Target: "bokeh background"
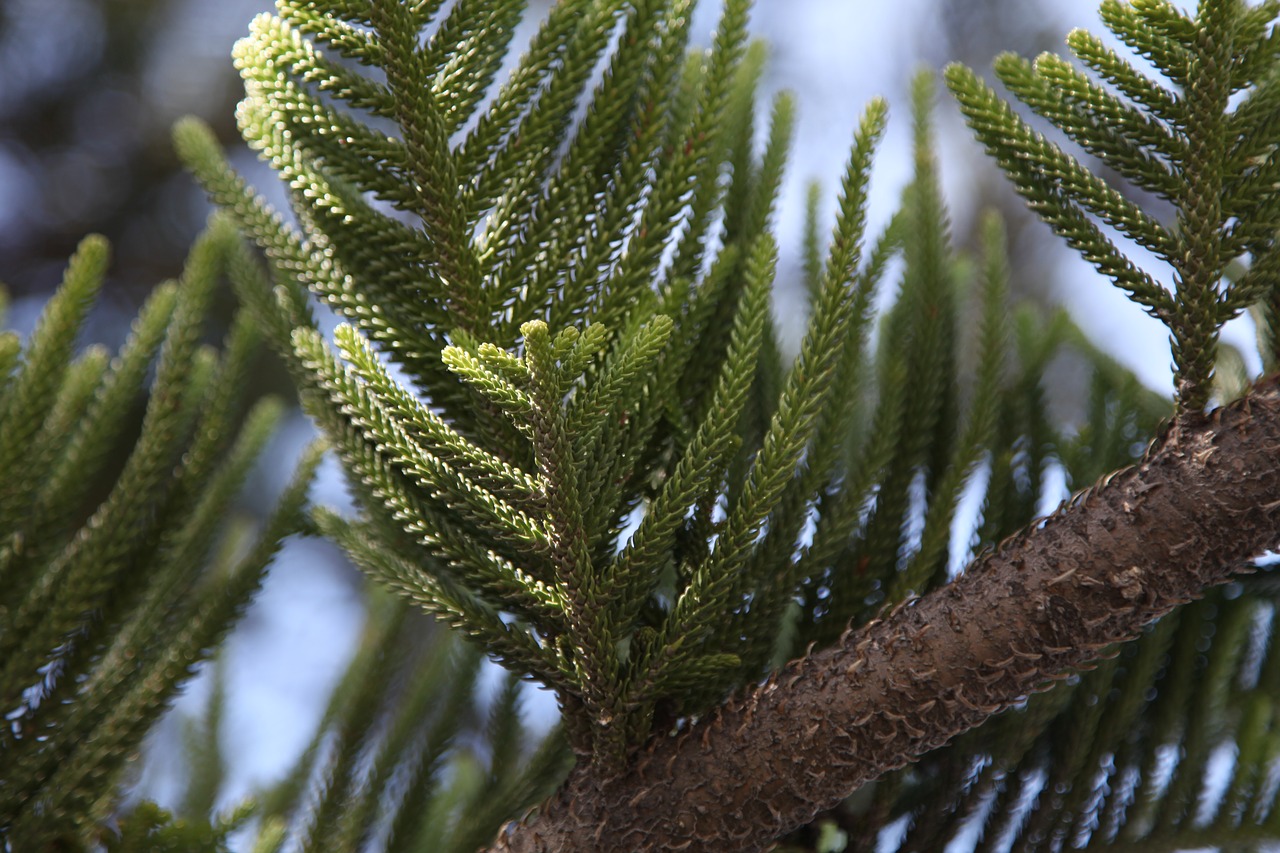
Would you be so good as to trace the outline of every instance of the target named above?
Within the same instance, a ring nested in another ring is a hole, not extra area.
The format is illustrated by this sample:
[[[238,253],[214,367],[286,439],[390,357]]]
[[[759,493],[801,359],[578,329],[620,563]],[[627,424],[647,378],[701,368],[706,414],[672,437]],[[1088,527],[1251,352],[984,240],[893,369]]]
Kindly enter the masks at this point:
[[[179,273],[188,245],[209,214],[208,204],[172,154],[168,130],[178,117],[195,113],[212,125],[238,165],[267,194],[282,198],[269,171],[239,144],[232,115],[240,88],[228,55],[252,16],[270,7],[266,0],[0,0],[0,276],[12,300],[7,325],[27,332],[78,240],[89,231],[105,234],[114,245],[114,260],[102,303],[92,318],[87,338],[116,346],[149,288]],[[877,93],[888,97],[894,112],[873,176],[872,230],[887,221],[911,169],[907,85],[913,72],[958,60],[985,70],[1000,49],[1028,55],[1058,49],[1070,26],[1102,30],[1090,2],[1068,0],[757,0],[752,29],[771,47],[762,99],[786,89],[796,94],[801,116],[778,221],[783,252],[775,311],[785,334],[799,334],[799,249],[806,187],[815,180],[823,187],[822,221],[832,223],[839,177],[862,107]],[[364,619],[361,579],[332,548],[319,541],[290,542],[272,570],[267,585],[222,655],[228,703],[222,734],[227,750],[228,803],[278,776],[305,745]],[[1027,214],[976,145],[939,87],[937,125],[943,174],[958,244],[969,245],[979,210],[997,206],[1009,221],[1015,299],[1067,305],[1095,342],[1133,368],[1148,386],[1171,391],[1166,340],[1160,327],[1103,282]],[[140,760],[139,793],[165,801],[181,792],[183,719],[199,712],[210,686],[207,672],[191,684]],[[265,511],[312,431],[296,414],[276,440],[241,509],[248,514]],[[1068,416],[1084,382],[1069,363],[1057,367],[1055,404]],[[315,500],[340,507],[347,503],[340,473],[331,463],[316,486]],[[255,377],[262,390],[290,394],[282,371],[266,362]],[[697,39],[708,43],[719,4],[703,0],[696,18]],[[530,690],[529,713],[546,721],[555,711],[548,698]],[[1249,353],[1250,326],[1244,320],[1228,332]],[[227,296],[218,307],[216,322],[225,322],[233,306]],[[531,0],[531,17],[545,13],[548,0]]]

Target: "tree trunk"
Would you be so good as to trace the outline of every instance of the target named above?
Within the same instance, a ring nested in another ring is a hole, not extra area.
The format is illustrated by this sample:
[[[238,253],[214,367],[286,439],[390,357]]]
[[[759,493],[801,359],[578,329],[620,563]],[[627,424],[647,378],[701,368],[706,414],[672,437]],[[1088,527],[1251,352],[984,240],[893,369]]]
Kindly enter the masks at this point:
[[[835,646],[790,663],[766,682],[748,690],[675,737],[657,739],[633,759],[624,775],[606,779],[585,765],[576,769],[559,792],[522,822],[505,826],[491,851],[756,851],[844,799],[858,787],[938,746],[1092,660],[1111,644],[1134,638],[1149,622],[1227,579],[1276,542],[1280,523],[1280,387],[1270,380],[1247,397],[1208,415],[1182,415],[1156,440],[1140,464],[1114,474],[976,560],[961,578],[844,635]]]

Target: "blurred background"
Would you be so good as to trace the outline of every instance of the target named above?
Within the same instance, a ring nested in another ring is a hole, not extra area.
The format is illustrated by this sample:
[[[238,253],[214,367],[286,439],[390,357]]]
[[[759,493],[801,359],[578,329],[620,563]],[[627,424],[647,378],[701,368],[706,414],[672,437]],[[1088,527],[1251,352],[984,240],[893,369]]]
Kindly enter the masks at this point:
[[[240,89],[228,55],[252,16],[270,5],[258,0],[0,0],[0,276],[12,300],[7,325],[27,332],[78,240],[89,231],[105,234],[114,246],[114,260],[102,303],[91,321],[90,338],[115,347],[150,287],[179,273],[188,246],[210,212],[203,195],[178,166],[170,145],[169,128],[178,117],[195,113],[211,124],[239,167],[268,195],[283,199],[270,172],[239,144],[232,114]],[[799,250],[806,188],[812,180],[821,183],[823,223],[833,222],[837,186],[855,125],[867,100],[881,93],[892,103],[891,126],[873,172],[872,232],[889,219],[911,167],[907,84],[914,71],[958,60],[985,70],[1000,49],[1029,56],[1058,48],[1072,25],[1102,31],[1091,4],[1072,0],[898,0],[892,4],[848,0],[757,0],[752,28],[771,47],[762,99],[786,89],[797,95],[800,119],[778,222],[783,251],[776,314],[783,329],[797,335],[802,321]],[[309,739],[334,680],[348,659],[363,618],[361,579],[330,546],[311,540],[291,543],[279,557],[262,594],[223,653],[228,701],[222,736],[228,748],[228,802],[277,777]],[[972,140],[940,86],[937,132],[957,243],[969,245],[979,210],[997,206],[1009,221],[1015,299],[1067,305],[1095,342],[1133,368],[1145,383],[1161,392],[1171,391],[1167,344],[1160,327],[1110,287],[1034,221]],[[192,683],[148,748],[139,791],[166,802],[182,778],[181,720],[199,710],[209,689],[208,672]],[[244,512],[264,512],[311,432],[303,417],[293,416],[245,499]],[[315,490],[317,502],[346,506],[341,473],[329,464]],[[696,19],[697,40],[708,43],[718,4],[703,0]],[[265,363],[257,378],[263,389],[289,395],[282,371]],[[1059,405],[1070,412],[1073,383],[1070,365],[1063,365]],[[555,708],[545,696],[530,695],[531,713],[549,719]],[[1250,327],[1237,322],[1228,335],[1246,342]],[[544,13],[548,0],[531,0],[531,16]],[[219,306],[217,323],[230,317],[230,297]]]

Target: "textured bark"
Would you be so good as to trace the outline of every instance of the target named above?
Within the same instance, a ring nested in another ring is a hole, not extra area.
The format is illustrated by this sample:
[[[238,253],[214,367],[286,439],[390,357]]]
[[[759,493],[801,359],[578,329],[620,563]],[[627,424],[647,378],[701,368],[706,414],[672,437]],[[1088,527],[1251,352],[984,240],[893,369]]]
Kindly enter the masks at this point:
[[[833,647],[791,663],[769,681],[732,700],[676,737],[656,740],[619,777],[602,778],[586,766],[577,768],[557,795],[521,823],[507,826],[493,851],[754,851],[834,805],[865,783],[942,744],[1090,660],[1112,643],[1133,638],[1150,621],[1229,578],[1246,561],[1274,544],[1280,527],[1280,391],[1272,381],[1237,403],[1206,416],[1186,416],[1174,422],[1138,465],[1118,472],[974,562],[960,579],[847,634]]]

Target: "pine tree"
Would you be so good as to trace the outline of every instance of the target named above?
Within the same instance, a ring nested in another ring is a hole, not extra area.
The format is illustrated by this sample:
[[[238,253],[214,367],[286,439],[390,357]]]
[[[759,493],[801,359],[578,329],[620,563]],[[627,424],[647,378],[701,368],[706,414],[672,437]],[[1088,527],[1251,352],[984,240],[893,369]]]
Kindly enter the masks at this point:
[[[207,129],[187,121],[175,133],[181,157],[266,261],[231,252],[237,293],[289,368],[303,405],[342,460],[361,510],[354,519],[317,507],[314,523],[381,587],[363,646],[298,767],[258,802],[258,849],[541,850],[872,850],[891,825],[904,827],[900,849],[933,850],[969,833],[982,849],[1249,847],[1280,835],[1273,771],[1280,648],[1269,641],[1275,584],[1250,561],[1275,543],[1280,501],[1280,390],[1219,359],[1221,325],[1246,310],[1256,316],[1264,365],[1275,367],[1280,303],[1280,3],[1204,0],[1192,17],[1161,0],[1103,1],[1103,23],[1161,76],[1146,73],[1083,30],[1067,42],[1077,59],[1000,57],[995,72],[1007,90],[1118,177],[1111,183],[1041,134],[970,69],[949,67],[945,80],[979,139],[1043,221],[1170,331],[1178,392],[1171,406],[1089,345],[1067,317],[1009,308],[1002,223],[988,216],[977,258],[954,249],[933,153],[931,79],[913,86],[915,173],[885,231],[867,234],[867,186],[888,106],[872,101],[854,139],[829,240],[811,213],[804,249],[811,318],[795,358],[784,358],[769,315],[777,252],[770,226],[795,114],[785,94],[758,116],[755,92],[764,53],[746,42],[747,0],[727,0],[711,48],[689,50],[689,0],[561,0],[506,80],[495,83],[523,6],[518,0],[280,0],[235,49],[247,93],[237,115],[242,133],[288,184],[292,216],[275,213],[226,163]],[[1095,367],[1088,420],[1072,434],[1045,413],[1045,366],[1063,347],[1077,350]],[[517,713],[519,677],[555,691],[562,725],[534,746]],[[482,654],[512,672],[489,709],[481,751],[464,726]],[[962,494],[983,497],[974,561],[955,579],[948,549]],[[1034,519],[1041,482],[1054,470],[1082,491],[1047,519]],[[118,849],[141,849],[174,826],[147,810],[126,822]],[[1222,796],[1206,794],[1209,760],[1229,744],[1238,751]],[[409,607],[430,613],[464,639],[421,641]],[[1112,183],[1162,198],[1174,217],[1161,220]],[[312,297],[346,320],[327,339]],[[895,283],[898,297],[876,326],[874,295]],[[1124,240],[1152,252],[1164,271],[1139,266]]]

